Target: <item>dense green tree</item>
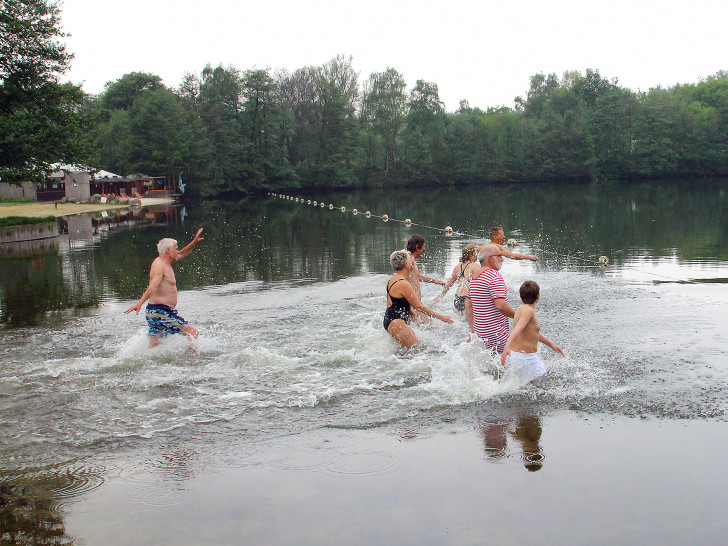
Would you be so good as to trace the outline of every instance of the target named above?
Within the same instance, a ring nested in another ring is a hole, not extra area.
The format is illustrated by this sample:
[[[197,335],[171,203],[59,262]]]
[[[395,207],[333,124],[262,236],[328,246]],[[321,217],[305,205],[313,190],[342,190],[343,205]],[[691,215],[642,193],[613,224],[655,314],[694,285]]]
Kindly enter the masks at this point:
[[[284,187],[295,182],[295,175],[288,163],[286,139],[292,121],[291,116],[282,99],[277,84],[266,70],[248,70],[243,77],[242,95],[244,100],[242,119],[250,190],[274,187]]]
[[[164,176],[173,181],[178,172],[187,169],[192,159],[191,143],[193,139],[192,126],[190,119],[179,98],[168,88],[157,88],[139,97],[129,109],[130,117],[129,123],[131,136],[131,170],[155,176]]]
[[[203,195],[213,195],[233,191],[245,191],[244,181],[246,170],[245,150],[241,116],[242,79],[240,73],[232,67],[226,68],[219,66],[214,69],[208,64],[202,71],[199,87],[198,104],[199,119],[205,128],[205,135],[208,145],[202,168],[203,175],[200,190]]]
[[[84,114],[85,95],[79,87],[69,83],[59,84],[59,76],[69,68],[72,57],[60,41],[65,35],[60,28],[60,9],[58,3],[45,0],[3,0],[0,12],[0,175],[4,180],[17,181],[38,178],[50,170],[50,165],[55,162],[85,162],[91,158],[88,142],[85,137],[89,120]]]
[[[164,87],[161,78],[157,75],[141,72],[132,72],[124,75],[114,82],[108,82],[105,86],[105,90],[102,95],[103,99],[102,103],[104,107],[110,110],[127,110],[134,104],[135,100],[141,96],[145,91],[152,91]]]
[[[531,77],[525,100],[517,96],[514,108],[473,108],[463,100],[456,112],[446,114],[435,83],[419,80],[407,95],[404,77],[393,68],[371,74],[360,93],[357,74],[350,58],[339,56],[322,65],[305,67],[291,73],[254,69],[241,72],[232,67],[205,67],[200,75],[186,74],[175,94],[164,87],[157,76],[134,72],[112,82],[93,104],[102,115],[94,135],[106,168],[169,174],[183,169],[192,180],[189,191],[206,196],[296,187],[329,188],[378,185],[386,178],[390,184],[439,184],[563,179],[584,180],[688,174],[719,174],[728,172],[728,73],[720,72],[698,83],[636,94],[593,70],[565,72],[562,76],[538,74]]]
[[[99,152],[100,164],[106,169],[123,175],[140,172],[152,176],[165,176],[172,181],[180,171],[195,172],[200,161],[198,144],[201,127],[182,98],[164,86],[158,76],[140,73],[132,73],[123,76],[115,82],[107,84],[105,91],[97,98],[95,106],[100,113],[101,120],[94,131],[94,139]]]
[[[292,74],[282,73],[279,82],[282,96],[293,115],[292,137],[287,140],[290,162],[304,184],[314,187],[340,187],[353,184],[356,180],[355,172],[358,156],[358,122],[355,115],[358,96],[358,76],[352,66],[350,57],[338,56],[320,67],[309,67],[297,70]]]
[[[442,180],[447,170],[447,149],[445,139],[445,113],[444,106],[439,97],[439,90],[435,83],[418,80],[410,93],[404,135],[404,165],[407,176],[416,182],[424,182],[431,183]]]
[[[383,170],[386,176],[395,164],[397,157],[397,151],[400,134],[404,126],[407,110],[407,104],[406,83],[403,76],[393,68],[388,68],[384,71],[379,73],[372,73],[365,85],[365,89],[360,117],[363,125],[364,136],[369,144],[367,151],[367,167]]]

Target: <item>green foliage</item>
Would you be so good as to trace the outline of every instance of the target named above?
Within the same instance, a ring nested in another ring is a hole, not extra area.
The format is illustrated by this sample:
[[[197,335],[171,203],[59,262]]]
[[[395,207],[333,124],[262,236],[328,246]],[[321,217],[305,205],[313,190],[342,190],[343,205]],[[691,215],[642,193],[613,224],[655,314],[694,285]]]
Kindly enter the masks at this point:
[[[312,187],[341,187],[354,184],[356,180],[356,169],[358,162],[358,121],[355,115],[358,96],[358,78],[351,64],[351,59],[339,56],[320,67],[309,67],[297,70],[292,75],[282,74],[279,83],[284,103],[292,115],[292,128],[286,141],[290,166],[295,169],[302,184]]]
[[[103,93],[103,106],[110,110],[128,110],[134,103],[136,99],[144,94],[148,91],[153,91],[163,87],[160,77],[152,74],[140,72],[133,72],[123,76],[114,82],[108,82]]]
[[[65,36],[60,30],[60,11],[57,3],[44,0],[4,0],[0,16],[0,175],[4,180],[15,181],[38,179],[50,170],[50,164],[57,162],[86,162],[90,157],[90,148],[85,137],[89,121],[83,114],[85,95],[78,86],[69,83],[59,84],[58,78],[68,67],[72,56],[65,51],[65,47],[59,40]]]
[[[439,90],[435,83],[418,80],[410,94],[404,139],[404,159],[403,164],[405,173],[412,181],[420,183],[433,183],[444,179],[447,175],[447,158],[448,152],[445,140],[445,121],[446,117],[444,107],[439,97]]]
[[[562,76],[538,74],[531,77],[526,99],[515,98],[515,108],[499,107],[483,111],[462,101],[457,112],[446,113],[436,83],[418,80],[407,95],[404,77],[393,68],[370,74],[361,92],[351,58],[339,56],[323,64],[271,75],[270,69],[240,71],[232,67],[206,66],[199,75],[186,74],[177,91],[167,89],[156,75],[129,73],[107,87],[89,108],[99,119],[93,134],[100,160],[105,169],[123,173],[138,172],[159,176],[172,176],[184,170],[190,194],[209,197],[302,187],[327,188],[490,182],[593,180],[697,174],[728,174],[728,74],[721,72],[698,83],[636,94],[593,70],[567,72]]]
[[[52,222],[56,220],[55,216],[39,217],[8,216],[0,218],[0,228],[12,226],[27,225],[31,225]]]
[[[365,91],[362,101],[362,110],[360,116],[365,146],[364,166],[368,169],[383,171],[385,177],[398,161],[398,146],[401,133],[404,126],[407,113],[407,105],[406,84],[404,77],[393,68],[387,68],[384,72],[371,74],[365,85]]]

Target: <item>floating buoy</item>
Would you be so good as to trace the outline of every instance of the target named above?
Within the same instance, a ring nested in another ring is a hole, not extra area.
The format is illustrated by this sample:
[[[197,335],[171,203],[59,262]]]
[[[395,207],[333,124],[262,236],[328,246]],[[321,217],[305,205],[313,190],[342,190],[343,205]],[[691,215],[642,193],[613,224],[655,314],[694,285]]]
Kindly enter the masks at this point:
[[[512,248],[516,246],[516,244],[517,244],[515,239],[512,238],[507,241],[507,246],[511,247]]]
[[[334,206],[333,204],[329,204],[329,210],[333,210]]]
[[[370,211],[366,211],[365,216],[367,217],[365,218],[370,218],[372,214],[371,213]]]
[[[452,235],[453,233],[453,228],[450,226],[446,226],[445,229],[445,233],[448,235]]]
[[[351,210],[353,211],[351,211],[353,215],[357,215],[358,214],[358,210],[355,208],[353,209]]]
[[[321,202],[320,205],[321,208],[324,208],[325,207],[325,203]]]
[[[382,216],[382,220],[385,222],[388,222],[389,218],[387,214],[385,214]]]
[[[313,206],[317,206],[318,205],[317,201],[313,201]]]
[[[600,256],[598,262],[600,266],[605,266],[609,265],[609,260],[607,256]]]
[[[311,205],[312,201],[309,199],[307,202],[308,205]]]
[[[408,218],[407,218],[404,223],[405,223],[405,226],[410,227],[412,223],[410,219]]]
[[[340,209],[340,210],[342,213],[346,212],[346,207],[342,206]]]

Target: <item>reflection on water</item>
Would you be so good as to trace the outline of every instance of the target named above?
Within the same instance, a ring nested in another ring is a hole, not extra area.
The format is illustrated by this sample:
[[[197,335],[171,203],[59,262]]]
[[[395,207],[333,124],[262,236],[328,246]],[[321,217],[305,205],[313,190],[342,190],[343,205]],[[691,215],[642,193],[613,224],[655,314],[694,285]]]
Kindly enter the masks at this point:
[[[108,296],[109,286],[106,272],[110,269],[117,270],[123,269],[126,257],[114,256],[111,263],[102,263],[102,258],[97,252],[104,242],[117,236],[124,231],[145,227],[164,227],[176,224],[180,218],[180,207],[170,204],[134,209],[117,209],[89,214],[82,214],[58,218],[60,237],[51,239],[18,243],[13,244],[13,257],[17,256],[19,252],[27,250],[28,258],[0,259],[0,327],[36,326],[43,323],[43,315],[49,313],[67,312],[72,315],[83,309],[96,308]]]
[[[33,482],[24,477],[16,481],[8,480],[0,480],[0,541],[4,544],[73,544],[72,539],[66,533],[62,517],[56,510],[58,501],[52,490],[57,486],[56,480],[45,480],[41,482]]]
[[[540,445],[542,430],[541,419],[537,416],[525,412],[514,415],[512,419],[489,419],[483,422],[479,427],[483,437],[486,459],[492,462],[498,462],[515,457],[522,462],[528,472],[535,472],[542,468],[545,456]],[[521,453],[514,453],[514,449],[508,449],[508,441],[509,435],[517,445],[517,451]]]
[[[502,273],[512,290],[531,277],[540,283],[539,315],[544,335],[557,340],[568,356],[540,353],[550,373],[532,384],[496,369],[475,343],[467,343],[468,326],[462,321],[417,329],[423,347],[403,354],[381,326],[390,251],[402,247],[413,230],[399,224],[269,199],[232,203],[207,202],[131,218],[110,222],[69,221],[58,253],[22,260],[0,260],[0,321],[3,325],[0,349],[0,409],[5,415],[0,460],[30,469],[38,459],[66,466],[72,483],[97,484],[95,468],[63,463],[88,457],[103,460],[108,452],[127,455],[116,477],[129,486],[122,493],[129,502],[146,508],[183,505],[203,469],[214,467],[220,445],[228,467],[352,475],[385,472],[397,463],[384,452],[324,448],[298,453],[272,447],[262,462],[259,444],[310,430],[388,429],[404,442],[436,434],[444,422],[483,432],[478,447],[490,461],[516,461],[531,472],[551,463],[554,442],[548,429],[548,464],[542,440],[543,417],[557,411],[661,419],[723,419],[728,407],[728,371],[723,364],[727,328],[725,283],[728,252],[724,182],[604,186],[457,188],[423,191],[416,201],[406,192],[358,192],[311,197],[433,226],[450,225],[463,232],[484,234],[492,224],[501,224],[518,243],[517,252],[541,255],[540,262],[506,261]],[[199,353],[189,354],[184,341],[173,336],[152,351],[147,348],[144,318],[122,313],[145,290],[157,240],[170,235],[184,245],[201,226],[205,239],[193,254],[175,265],[180,313],[201,330]],[[458,259],[466,239],[426,230],[427,252],[418,262],[424,274],[445,279]],[[424,302],[442,312],[451,312],[452,299],[432,302],[440,287],[423,285]],[[612,265],[601,269],[595,261],[606,254]],[[483,419],[482,406],[499,410]],[[53,489],[62,500],[63,484]]]
[[[64,507],[79,497],[99,487],[103,482],[102,474],[105,469],[76,463],[57,463],[41,466],[25,466],[2,461],[0,468],[0,543],[5,544],[32,544],[47,545],[72,544],[74,538],[67,533],[63,518]]]

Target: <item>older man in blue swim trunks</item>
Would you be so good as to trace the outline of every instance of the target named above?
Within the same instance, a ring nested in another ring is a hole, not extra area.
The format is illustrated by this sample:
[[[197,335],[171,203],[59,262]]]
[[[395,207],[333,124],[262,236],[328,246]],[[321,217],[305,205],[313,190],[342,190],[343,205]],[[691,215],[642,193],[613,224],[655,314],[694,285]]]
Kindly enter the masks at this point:
[[[187,256],[200,240],[204,239],[200,237],[201,227],[195,235],[192,242],[179,251],[176,240],[167,238],[160,240],[157,246],[159,256],[153,262],[150,269],[150,281],[146,290],[137,303],[124,312],[129,313],[134,310],[138,315],[145,301],[149,301],[145,313],[146,318],[149,328],[149,346],[153,347],[158,344],[160,338],[170,334],[182,333],[192,339],[198,338],[198,331],[180,316],[175,309],[178,295],[175,276],[172,267],[174,262]]]

